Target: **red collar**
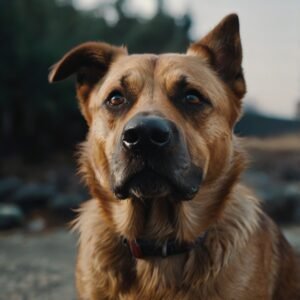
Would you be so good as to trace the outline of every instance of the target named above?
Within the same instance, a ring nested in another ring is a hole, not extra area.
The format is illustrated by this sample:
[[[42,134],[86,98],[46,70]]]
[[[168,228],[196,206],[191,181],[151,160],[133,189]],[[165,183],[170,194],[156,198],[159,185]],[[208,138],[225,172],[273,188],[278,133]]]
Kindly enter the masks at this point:
[[[173,255],[184,253],[189,251],[194,248],[198,247],[203,244],[206,236],[206,231],[193,242],[182,242],[180,243],[174,239],[167,240],[162,244],[158,244],[157,241],[153,240],[138,239],[134,240],[127,240],[125,237],[123,240],[124,244],[128,247],[133,257],[140,259],[147,257],[159,256],[164,258]]]

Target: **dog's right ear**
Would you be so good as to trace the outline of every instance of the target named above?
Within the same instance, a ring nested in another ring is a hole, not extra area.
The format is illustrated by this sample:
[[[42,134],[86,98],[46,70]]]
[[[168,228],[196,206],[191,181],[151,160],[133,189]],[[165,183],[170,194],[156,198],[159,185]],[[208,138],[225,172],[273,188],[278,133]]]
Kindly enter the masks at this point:
[[[90,119],[85,105],[92,89],[97,82],[105,75],[108,70],[110,65],[118,56],[127,54],[126,48],[122,47],[116,47],[105,43],[97,42],[87,42],[74,48],[64,55],[62,59],[52,66],[48,78],[50,83],[63,80],[76,73],[77,80],[76,84],[77,92],[77,96],[80,102],[82,112],[89,124]]]
[[[199,41],[190,46],[187,53],[190,55],[206,57],[207,60],[219,75],[228,85],[236,95],[238,99],[241,99],[244,95],[246,91],[246,86],[242,68],[242,50],[239,27],[239,17],[235,14],[231,14],[226,17],[211,31]]]

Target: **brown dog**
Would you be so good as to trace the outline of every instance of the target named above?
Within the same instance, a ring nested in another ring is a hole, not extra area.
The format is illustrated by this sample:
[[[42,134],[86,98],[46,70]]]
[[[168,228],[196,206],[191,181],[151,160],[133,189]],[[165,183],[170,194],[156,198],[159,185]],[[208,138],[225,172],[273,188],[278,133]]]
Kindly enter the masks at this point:
[[[80,235],[80,242],[76,276],[79,299],[216,299],[237,300],[278,299],[291,300],[300,299],[300,274],[296,256],[276,226],[262,211],[258,202],[248,189],[239,183],[239,177],[244,167],[244,155],[238,140],[233,134],[233,128],[241,113],[241,100],[246,90],[241,64],[242,54],[239,32],[239,23],[237,15],[229,15],[213,30],[198,42],[191,45],[186,54],[145,55],[128,55],[125,48],[116,47],[103,43],[91,42],[80,45],[69,52],[54,66],[49,77],[51,82],[62,80],[73,74],[77,73],[77,94],[82,112],[89,126],[87,141],[82,145],[80,162],[81,168],[93,198],[82,206],[76,225]]]

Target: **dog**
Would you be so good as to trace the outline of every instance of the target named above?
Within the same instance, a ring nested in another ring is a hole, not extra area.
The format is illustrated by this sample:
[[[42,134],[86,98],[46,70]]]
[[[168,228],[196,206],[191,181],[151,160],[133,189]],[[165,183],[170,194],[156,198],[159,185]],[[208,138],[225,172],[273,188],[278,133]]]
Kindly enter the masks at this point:
[[[86,141],[80,147],[80,169],[93,198],[82,205],[74,226],[80,235],[76,273],[76,280],[79,299],[201,299],[252,300],[262,299],[293,300],[300,299],[300,280],[299,259],[278,228],[262,210],[258,199],[238,180],[247,162],[240,140],[233,133],[233,129],[241,114],[242,99],[247,89],[242,68],[242,50],[239,31],[239,20],[237,14],[231,14],[223,19],[217,26],[199,41],[192,44],[185,54],[152,54],[128,55],[126,48],[113,46],[102,42],[87,42],[73,49],[54,65],[49,75],[49,82],[61,81],[73,74],[77,75],[76,89],[81,111],[89,127]]]

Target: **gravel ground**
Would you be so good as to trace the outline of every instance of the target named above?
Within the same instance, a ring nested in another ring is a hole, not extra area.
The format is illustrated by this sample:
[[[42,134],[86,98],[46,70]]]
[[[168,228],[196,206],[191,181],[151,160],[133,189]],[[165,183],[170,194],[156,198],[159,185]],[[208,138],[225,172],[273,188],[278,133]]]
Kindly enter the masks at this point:
[[[0,287],[1,291],[0,300],[61,300],[71,300],[76,299],[74,284],[74,273],[76,246],[76,237],[63,229],[45,234],[27,235],[23,233],[14,233],[6,236],[0,235]],[[300,227],[291,227],[282,229],[292,244],[300,250]]]
[[[60,230],[50,233],[37,235],[29,235],[18,233],[0,237],[0,299],[3,300],[68,300],[76,299],[74,284],[74,273],[76,246],[76,241],[75,236],[66,231]]]

